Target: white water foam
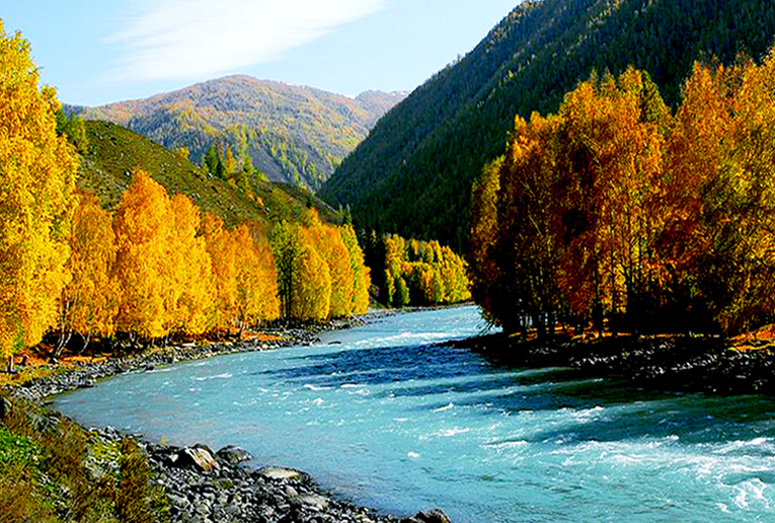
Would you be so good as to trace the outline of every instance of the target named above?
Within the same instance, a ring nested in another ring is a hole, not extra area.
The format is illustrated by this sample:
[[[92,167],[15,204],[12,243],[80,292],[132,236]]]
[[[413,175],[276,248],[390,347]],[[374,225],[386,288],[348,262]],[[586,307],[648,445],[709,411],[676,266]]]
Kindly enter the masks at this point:
[[[332,388],[330,387],[326,387],[316,386],[312,384],[305,384],[304,387],[305,388],[312,391],[322,391],[329,390]]]
[[[205,381],[213,379],[228,379],[233,377],[233,374],[229,373],[224,373],[219,375],[200,377],[194,377],[193,379],[196,381]]]

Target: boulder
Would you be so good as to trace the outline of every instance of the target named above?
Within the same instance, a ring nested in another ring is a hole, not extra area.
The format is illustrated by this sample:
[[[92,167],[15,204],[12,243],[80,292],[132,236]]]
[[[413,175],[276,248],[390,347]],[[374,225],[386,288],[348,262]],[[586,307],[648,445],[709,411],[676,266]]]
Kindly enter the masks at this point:
[[[220,449],[216,453],[216,457],[222,461],[230,465],[236,465],[243,462],[252,460],[253,456],[249,452],[242,448],[232,445],[230,445]]]
[[[430,509],[432,510],[423,511],[417,514],[414,519],[422,523],[451,523],[450,518],[440,509]]]
[[[297,478],[301,476],[300,472],[295,470],[276,467],[269,467],[261,470],[261,474],[265,477],[271,479],[288,480]]]
[[[186,447],[171,457],[171,462],[176,466],[180,468],[189,468],[201,472],[206,473],[217,470],[221,467],[206,448]]]

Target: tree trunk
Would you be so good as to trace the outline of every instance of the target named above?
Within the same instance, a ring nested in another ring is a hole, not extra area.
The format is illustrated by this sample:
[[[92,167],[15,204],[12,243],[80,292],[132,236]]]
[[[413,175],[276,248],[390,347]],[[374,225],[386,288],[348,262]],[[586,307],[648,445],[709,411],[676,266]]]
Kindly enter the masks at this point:
[[[14,355],[10,355],[8,358],[7,369],[9,374],[13,374],[15,371]]]
[[[58,342],[53,355],[53,359],[59,359],[64,349],[68,344],[72,336],[73,331],[70,328],[66,333],[63,331]]]
[[[83,340],[83,346],[81,350],[83,354],[86,350],[90,342],[91,337],[90,333],[85,336],[81,335],[81,336]]]

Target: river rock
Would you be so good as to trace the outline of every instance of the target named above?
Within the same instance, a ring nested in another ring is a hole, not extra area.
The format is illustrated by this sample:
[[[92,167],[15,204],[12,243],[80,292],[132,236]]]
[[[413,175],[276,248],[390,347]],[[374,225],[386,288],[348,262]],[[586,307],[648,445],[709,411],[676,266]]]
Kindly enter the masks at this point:
[[[243,462],[252,460],[253,456],[246,450],[240,447],[232,445],[225,446],[216,452],[216,457],[229,465],[236,465]]]
[[[440,509],[430,509],[432,510],[423,511],[417,514],[413,519],[421,523],[451,523],[450,518]]]
[[[304,505],[312,509],[319,512],[325,510],[329,505],[329,499],[321,495],[315,494],[311,494],[307,495],[301,496],[297,499]]]
[[[300,477],[301,473],[298,471],[290,469],[275,467],[270,467],[261,470],[261,474],[265,477],[271,479],[285,480],[294,479]]]
[[[176,458],[172,458],[173,463],[177,466],[183,468],[191,468],[205,473],[217,470],[221,467],[206,448],[186,447],[176,454]]]

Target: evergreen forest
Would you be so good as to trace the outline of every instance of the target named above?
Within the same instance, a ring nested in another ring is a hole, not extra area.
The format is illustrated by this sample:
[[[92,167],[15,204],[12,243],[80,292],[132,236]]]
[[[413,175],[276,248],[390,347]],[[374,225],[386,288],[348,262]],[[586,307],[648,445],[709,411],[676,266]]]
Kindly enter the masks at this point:
[[[761,0],[540,0],[522,2],[487,35],[476,48],[438,73],[387,114],[326,183],[320,193],[332,206],[350,205],[355,226],[424,239],[436,239],[462,253],[468,242],[471,186],[485,164],[502,154],[516,115],[528,120],[533,111],[549,114],[557,111],[565,94],[587,79],[593,70],[618,76],[630,66],[649,73],[669,108],[677,108],[683,83],[695,62],[733,64],[741,54],[757,61],[765,56],[775,34],[775,3]]]

